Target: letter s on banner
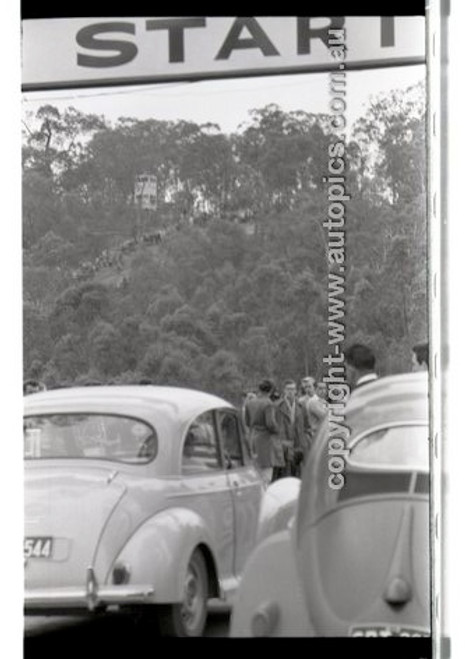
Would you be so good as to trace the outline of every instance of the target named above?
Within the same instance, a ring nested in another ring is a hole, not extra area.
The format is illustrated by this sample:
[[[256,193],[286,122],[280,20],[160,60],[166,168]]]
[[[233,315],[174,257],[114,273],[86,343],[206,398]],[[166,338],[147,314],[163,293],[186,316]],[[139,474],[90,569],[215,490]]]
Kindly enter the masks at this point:
[[[76,40],[79,46],[83,48],[104,51],[119,51],[118,55],[96,56],[84,54],[78,52],[77,57],[77,62],[78,66],[102,68],[123,65],[133,60],[136,56],[138,52],[137,46],[132,42],[117,40],[101,40],[94,38],[98,35],[110,32],[121,32],[135,35],[135,24],[127,22],[107,22],[90,25],[80,29],[76,36]]]

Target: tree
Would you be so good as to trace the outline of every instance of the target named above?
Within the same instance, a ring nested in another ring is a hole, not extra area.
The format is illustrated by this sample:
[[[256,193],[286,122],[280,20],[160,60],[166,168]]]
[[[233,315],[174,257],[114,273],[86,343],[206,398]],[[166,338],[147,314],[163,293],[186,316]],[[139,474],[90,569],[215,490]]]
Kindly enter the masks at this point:
[[[422,82],[404,91],[394,91],[381,95],[373,101],[366,115],[358,121],[354,129],[354,136],[365,155],[365,170],[377,184],[380,194],[389,195],[389,199],[395,204],[403,200],[408,202],[426,191],[425,107],[425,90]]]
[[[280,210],[291,207],[302,193],[317,187],[325,162],[329,140],[325,117],[300,111],[285,113],[274,103],[263,108],[250,111],[250,122],[241,127],[242,131],[235,141],[236,151],[241,161],[257,170],[263,178],[272,207]],[[270,206],[262,210],[269,210]]]
[[[247,381],[257,381],[265,376],[274,377],[274,363],[271,337],[265,326],[255,326],[248,329],[242,338],[240,339],[238,352],[241,360],[241,370],[244,374]]]
[[[97,320],[105,320],[110,309],[109,293],[105,286],[92,283],[86,283],[81,285],[68,288],[57,298],[54,306],[50,313],[50,326],[53,338],[57,338],[65,334],[85,337],[90,326]]]
[[[222,349],[219,350],[209,358],[207,367],[208,389],[220,396],[237,404],[239,401],[244,382],[236,355],[233,353]]]
[[[39,171],[32,170],[30,171],[26,170],[23,174],[22,187],[22,207],[23,229],[23,246],[26,250],[31,247],[44,235],[48,232],[54,230],[59,223],[59,199],[55,192],[53,181],[48,177]]]
[[[72,381],[81,374],[87,372],[89,364],[87,351],[82,343],[76,340],[76,337],[68,333],[61,336],[55,344],[53,350],[49,366],[51,367],[54,372],[53,379],[61,381],[65,380]]]
[[[40,173],[46,178],[50,179],[59,178],[71,170],[79,161],[84,151],[86,139],[96,131],[104,128],[105,124],[103,118],[93,114],[89,115],[83,113],[72,107],[67,108],[62,114],[54,105],[44,105],[38,109],[35,116],[28,119],[35,126],[31,129],[26,122],[26,145],[23,151],[23,159],[24,167]]]
[[[181,337],[185,337],[199,346],[208,354],[216,347],[214,337],[210,332],[208,327],[189,305],[185,305],[178,309],[171,315],[165,316],[160,324],[162,331],[166,333],[173,333]]]
[[[125,359],[124,344],[121,334],[111,323],[100,321],[92,329],[89,334],[89,344],[92,363],[103,376],[114,376],[123,370]]]
[[[67,264],[75,264],[75,249],[72,243],[65,240],[52,231],[49,231],[38,240],[32,251],[31,256],[35,264],[62,268],[66,267]]]
[[[328,339],[328,234],[323,225],[328,209],[328,194],[320,179],[327,170],[329,130],[327,117],[301,111],[285,112],[275,104],[252,110],[248,121],[234,135],[223,135],[217,126],[184,121],[139,120],[126,117],[109,126],[92,115],[46,107],[29,121],[24,150],[24,255],[25,373],[38,372],[51,383],[76,383],[96,379],[107,382],[134,382],[143,376],[161,384],[187,385],[215,392],[235,402],[244,385],[268,375],[278,382],[310,373],[322,374]],[[427,247],[424,183],[424,109],[419,88],[403,97],[395,92],[375,101],[347,143],[346,187],[353,197],[346,202],[345,325],[347,341],[358,339],[373,345],[384,373],[405,369],[411,344],[426,335],[427,321],[426,251]],[[163,226],[162,238],[151,244],[127,240],[135,226],[134,181],[143,172],[156,178],[156,208],[146,229],[154,234]],[[114,258],[114,265],[98,266],[103,255]]]
[[[215,127],[210,124],[199,126],[195,139],[191,140],[183,152],[180,167],[180,178],[184,181],[187,188],[196,198],[199,210],[203,210],[213,214],[221,214],[224,210],[230,195],[235,166],[230,140],[219,132],[219,127]]]

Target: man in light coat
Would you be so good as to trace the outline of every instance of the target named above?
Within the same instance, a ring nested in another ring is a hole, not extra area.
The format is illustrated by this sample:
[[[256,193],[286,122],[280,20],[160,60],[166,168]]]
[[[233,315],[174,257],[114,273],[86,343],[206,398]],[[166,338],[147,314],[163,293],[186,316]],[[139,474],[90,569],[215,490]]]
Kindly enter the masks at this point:
[[[306,415],[304,420],[305,442],[305,458],[308,453],[312,445],[322,421],[327,416],[327,404],[317,395],[315,387],[315,378],[311,376],[306,376],[302,381],[301,385],[304,393],[299,399],[299,401],[305,410]]]

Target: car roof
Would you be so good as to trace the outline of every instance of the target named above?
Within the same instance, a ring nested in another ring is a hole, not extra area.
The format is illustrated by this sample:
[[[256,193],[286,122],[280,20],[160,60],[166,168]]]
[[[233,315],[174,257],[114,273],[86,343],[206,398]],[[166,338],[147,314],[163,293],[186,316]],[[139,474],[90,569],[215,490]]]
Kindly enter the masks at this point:
[[[198,415],[213,408],[234,408],[230,403],[212,394],[187,388],[146,385],[104,385],[100,386],[75,387],[56,389],[29,395],[24,398],[25,415],[66,412],[113,413],[140,417],[157,425],[157,421],[170,422],[182,425]]]
[[[418,423],[423,425],[428,423],[428,374],[424,372],[415,372],[383,377],[362,386],[353,392],[345,409],[345,421],[351,430],[352,439],[372,428],[393,423]]]

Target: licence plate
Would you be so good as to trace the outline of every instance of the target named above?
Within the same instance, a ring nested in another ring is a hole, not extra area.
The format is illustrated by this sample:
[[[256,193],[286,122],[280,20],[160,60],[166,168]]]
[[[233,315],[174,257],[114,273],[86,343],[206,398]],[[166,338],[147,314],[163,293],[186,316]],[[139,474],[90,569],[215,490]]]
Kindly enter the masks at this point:
[[[28,537],[24,539],[24,558],[43,558],[41,559],[51,558],[53,547],[53,537]]]
[[[379,638],[396,637],[426,637],[431,635],[423,629],[419,628],[382,625],[362,626],[352,627],[350,630],[349,635],[353,637]]]

